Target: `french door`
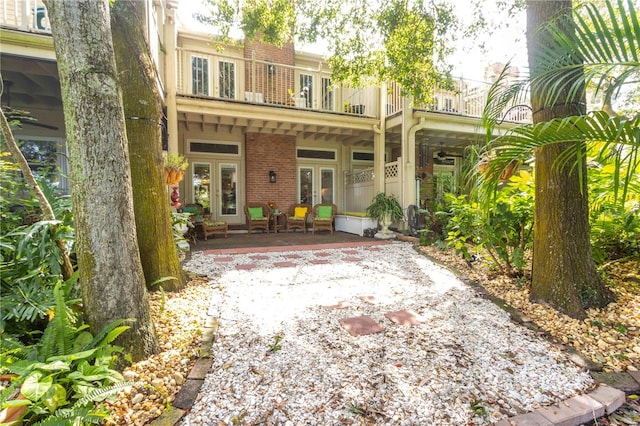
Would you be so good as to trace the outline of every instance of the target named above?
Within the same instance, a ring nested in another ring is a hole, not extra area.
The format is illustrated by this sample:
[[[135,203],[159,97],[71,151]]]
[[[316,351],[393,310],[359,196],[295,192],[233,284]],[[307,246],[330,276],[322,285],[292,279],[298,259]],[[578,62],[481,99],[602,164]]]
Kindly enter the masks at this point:
[[[303,165],[298,168],[298,199],[302,202],[311,204],[312,206],[319,203],[334,203],[335,183],[335,168],[325,166]]]
[[[210,212],[213,220],[222,220],[230,222],[237,222],[239,217],[238,204],[238,179],[239,163],[232,161],[223,161],[213,160],[210,162],[191,162],[192,177],[191,175],[193,202],[201,204],[207,212]]]

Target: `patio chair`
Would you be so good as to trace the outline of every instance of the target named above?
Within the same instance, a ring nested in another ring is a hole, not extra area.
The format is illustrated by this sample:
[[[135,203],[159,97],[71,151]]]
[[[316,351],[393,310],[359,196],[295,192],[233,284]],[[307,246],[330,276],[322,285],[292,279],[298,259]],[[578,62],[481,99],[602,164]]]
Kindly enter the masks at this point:
[[[312,210],[311,205],[307,203],[297,203],[291,205],[286,215],[286,226],[287,232],[292,229],[293,229],[295,233],[295,229],[302,229],[305,234],[307,229],[307,224],[308,218]]]
[[[321,203],[317,204],[313,207],[312,218],[312,231],[315,235],[315,231],[324,229],[329,230],[332,235],[334,231],[334,217],[337,213],[337,207],[335,204],[327,203]]]
[[[244,208],[248,230],[248,233],[252,233],[253,230],[264,230],[269,234],[269,227],[271,216],[271,209],[266,204],[260,203],[247,203]]]

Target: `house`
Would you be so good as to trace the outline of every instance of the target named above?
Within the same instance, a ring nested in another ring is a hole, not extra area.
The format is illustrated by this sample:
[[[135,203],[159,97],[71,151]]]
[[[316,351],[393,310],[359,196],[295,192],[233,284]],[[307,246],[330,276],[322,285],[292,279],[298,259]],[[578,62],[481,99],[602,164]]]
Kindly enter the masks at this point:
[[[435,89],[433,104],[412,106],[409,99],[403,97],[397,84],[390,82],[381,87],[349,88],[331,80],[330,71],[320,55],[297,51],[291,43],[279,48],[256,42],[229,43],[220,51],[209,36],[180,26],[176,18],[177,0],[145,0],[148,12],[146,29],[164,95],[167,130],[163,150],[184,154],[191,164],[179,188],[183,202],[200,202],[215,218],[237,226],[244,225],[243,205],[249,202],[275,202],[282,210],[296,202],[334,202],[340,211],[363,211],[376,192],[394,193],[405,206],[433,198],[440,191],[454,188],[460,179],[464,147],[480,139],[479,121],[489,83],[458,79],[453,90]],[[41,0],[3,0],[0,16],[1,67],[4,87],[2,105],[26,110],[39,119],[15,131],[35,169],[45,171],[49,165],[57,169],[49,174],[62,190],[68,190],[64,120],[54,51],[46,10]],[[526,114],[509,118],[501,125],[503,129],[530,118]]]

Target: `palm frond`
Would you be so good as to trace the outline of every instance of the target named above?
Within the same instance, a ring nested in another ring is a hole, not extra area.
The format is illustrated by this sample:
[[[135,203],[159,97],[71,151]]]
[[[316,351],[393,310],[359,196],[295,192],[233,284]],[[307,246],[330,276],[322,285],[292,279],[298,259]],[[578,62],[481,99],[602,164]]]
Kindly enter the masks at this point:
[[[538,50],[535,59],[541,72],[533,77],[533,83],[547,96],[543,101],[545,105],[555,105],[562,93],[567,93],[572,101],[584,95],[585,83],[594,82],[596,94],[601,90],[609,91],[616,90],[621,83],[640,71],[640,47],[638,41],[640,33],[634,2],[630,0],[624,1],[618,0],[616,7],[608,1],[606,11],[601,11],[590,2],[579,8],[572,21],[575,30],[573,36],[569,37],[566,32],[567,18],[557,20],[544,27],[543,40],[553,48]],[[608,84],[614,80],[618,84]]]
[[[482,125],[485,129],[488,142],[493,136],[493,130],[498,122],[503,118],[510,107],[521,105],[528,103],[527,97],[529,84],[528,80],[524,80],[509,84],[507,77],[507,72],[510,66],[510,61],[503,68],[498,77],[492,84],[488,91],[486,100],[482,116]]]

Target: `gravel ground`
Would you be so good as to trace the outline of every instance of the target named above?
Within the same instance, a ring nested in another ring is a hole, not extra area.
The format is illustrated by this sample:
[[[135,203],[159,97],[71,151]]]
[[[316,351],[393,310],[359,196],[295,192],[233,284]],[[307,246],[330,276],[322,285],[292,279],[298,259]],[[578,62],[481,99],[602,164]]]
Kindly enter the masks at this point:
[[[218,256],[195,253],[185,266],[188,270],[212,277],[210,299],[200,301],[202,308],[219,319],[219,333],[213,347],[213,366],[190,413],[183,421],[182,425],[283,424],[296,425],[373,424],[486,424],[585,392],[594,386],[589,374],[567,361],[565,355],[527,329],[514,325],[505,312],[484,299],[450,273],[416,252],[410,243],[395,242],[375,250],[364,248],[232,256],[231,262]],[[340,326],[339,319],[368,315],[384,328],[384,332],[353,338]],[[424,323],[410,327],[397,325],[385,318],[384,313],[408,309],[421,317]],[[273,267],[276,262],[294,262],[293,267]],[[347,306],[340,309],[326,309],[340,302]],[[240,269],[248,263],[258,267],[249,271]]]

